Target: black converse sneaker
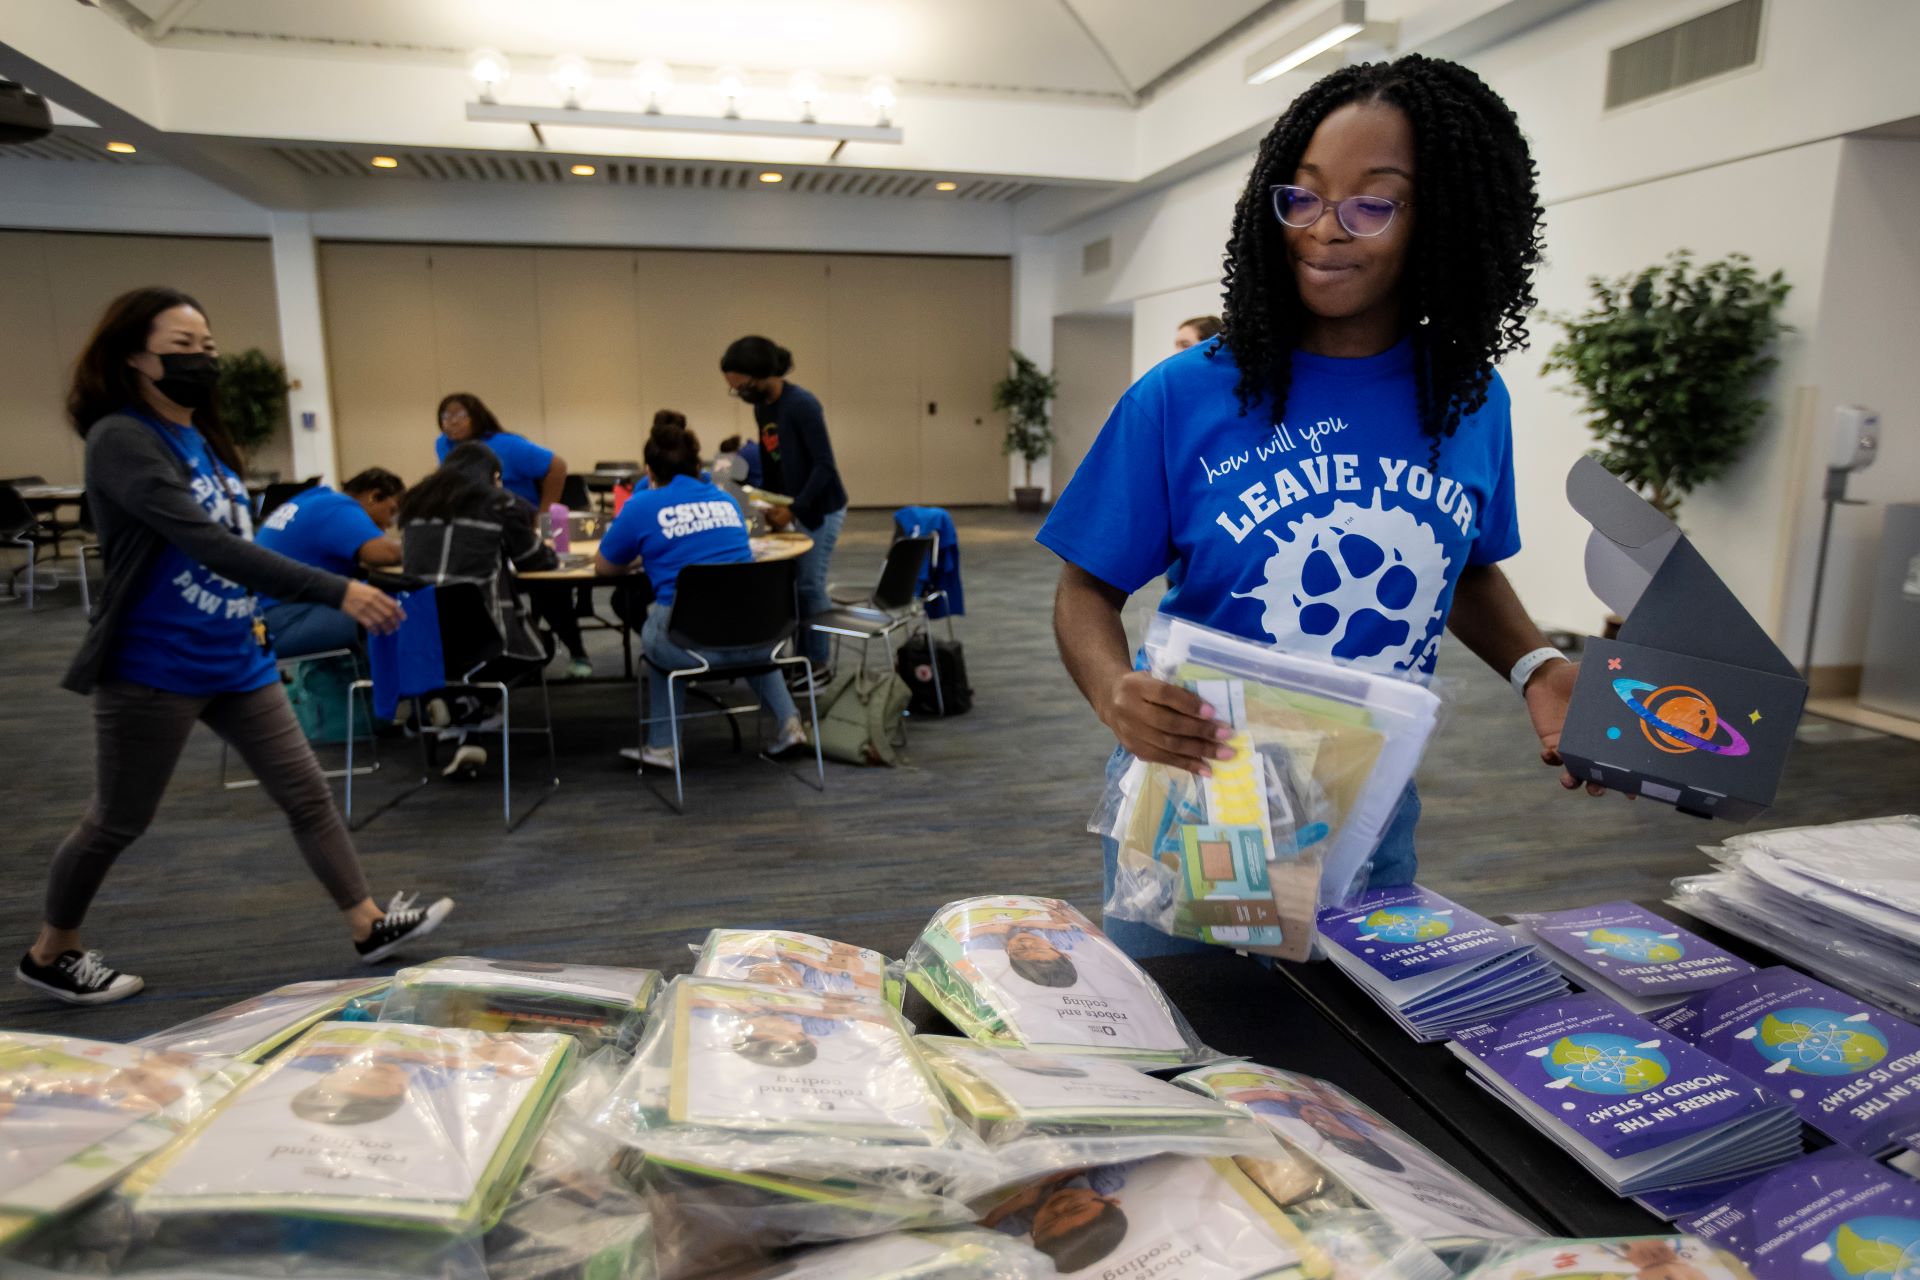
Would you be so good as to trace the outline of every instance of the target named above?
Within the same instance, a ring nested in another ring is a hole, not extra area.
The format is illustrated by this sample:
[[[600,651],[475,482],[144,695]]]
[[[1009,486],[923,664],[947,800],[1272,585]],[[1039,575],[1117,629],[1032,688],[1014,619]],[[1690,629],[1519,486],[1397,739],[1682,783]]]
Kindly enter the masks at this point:
[[[107,965],[98,951],[67,950],[49,964],[40,964],[28,953],[23,956],[16,970],[16,980],[58,1000],[75,1005],[96,1005],[114,1002],[132,996],[143,989],[144,983],[140,977],[120,972]]]
[[[453,909],[454,901],[443,896],[424,909],[413,907],[416,896],[396,893],[388,905],[385,916],[374,923],[368,937],[354,944],[364,964],[379,963],[408,942],[425,936],[433,931]]]

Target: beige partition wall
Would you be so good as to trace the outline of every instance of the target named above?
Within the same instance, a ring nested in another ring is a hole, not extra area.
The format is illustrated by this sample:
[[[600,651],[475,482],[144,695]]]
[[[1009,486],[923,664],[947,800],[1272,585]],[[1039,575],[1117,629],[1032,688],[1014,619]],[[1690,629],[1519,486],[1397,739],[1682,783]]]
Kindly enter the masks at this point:
[[[638,459],[651,416],[660,407],[683,411],[709,453],[727,435],[753,433],[752,411],[727,394],[717,363],[729,341],[756,332],[788,346],[795,359],[791,379],[821,397],[850,498],[857,505],[998,503],[1006,492],[1000,418],[988,409],[991,385],[1004,371],[1011,322],[1007,260],[601,249],[415,246],[333,243],[321,247],[321,269],[341,472],[379,463],[415,479],[433,465],[433,410],[441,393],[465,389],[483,398],[506,426],[556,449],[576,471],[603,461]]]
[[[54,483],[76,483],[82,476],[81,444],[64,419],[64,400],[72,364],[110,300],[131,288],[156,284],[172,286],[195,296],[207,308],[217,342],[229,353],[256,346],[278,359],[280,348],[270,250],[263,240],[0,231],[0,280],[6,281],[6,304],[0,312],[0,476],[39,475]],[[252,459],[257,469],[286,471],[290,464],[289,445],[283,435],[259,449]]]

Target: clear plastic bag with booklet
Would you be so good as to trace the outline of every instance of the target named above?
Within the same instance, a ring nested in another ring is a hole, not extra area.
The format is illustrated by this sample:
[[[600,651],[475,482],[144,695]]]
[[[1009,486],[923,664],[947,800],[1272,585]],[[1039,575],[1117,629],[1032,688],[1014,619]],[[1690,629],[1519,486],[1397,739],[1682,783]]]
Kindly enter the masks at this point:
[[[1058,899],[1018,896],[985,896],[950,902],[935,914],[905,958],[905,979],[970,1039],[989,1046],[1118,1059],[1145,1070],[1210,1062],[1222,1056],[1205,1046],[1156,983],[1076,908]]]
[[[713,929],[696,951],[693,975],[741,980],[831,994],[886,1000],[898,1008],[901,1003],[901,984],[886,957],[874,951],[814,935],[783,930]]]
[[[1131,760],[1111,778],[1088,827],[1118,842],[1117,876],[1105,912],[1180,937],[1298,960],[1310,955],[1315,917],[1323,907],[1349,904],[1365,888],[1372,856],[1396,814],[1444,704],[1429,685],[1283,652],[1164,614],[1155,614],[1144,646],[1151,674],[1196,693],[1231,730],[1232,759],[1216,763],[1207,778],[1170,766]]]
[[[463,956],[448,956],[397,971],[379,1020],[500,1032],[555,1032],[573,1035],[588,1053],[609,1045],[630,1050],[639,1039],[650,1004],[662,982],[656,970]]]
[[[134,1043],[149,1048],[188,1053],[225,1055],[244,1062],[261,1062],[318,1021],[375,1021],[391,980],[383,977],[303,982],[285,985],[142,1038]]]
[[[1021,1050],[991,1049],[954,1037],[920,1036],[917,1041],[957,1113],[990,1148],[997,1164],[995,1188],[1014,1185],[1060,1169],[1118,1163],[1166,1154],[1225,1157],[1271,1153],[1275,1141],[1263,1125],[1244,1109],[1179,1087],[1112,1060],[1044,1055]]]
[[[764,1258],[771,1249],[968,1221],[965,1201],[992,1181],[991,1159],[951,1111],[899,1013],[884,1003],[719,979],[685,977],[668,984],[634,1061],[596,1117],[597,1128],[634,1151],[627,1172],[649,1199],[662,1276],[687,1275]]]
[[[1666,1235],[1583,1239],[1515,1239],[1485,1242],[1479,1249],[1462,1254],[1455,1262],[1455,1273],[1463,1280],[1552,1280],[1576,1276],[1583,1280],[1754,1280],[1749,1270],[1737,1257],[1698,1237]]]
[[[107,1190],[215,1108],[255,1068],[229,1059],[67,1037],[18,1032],[0,1033],[0,1254],[50,1225],[58,1217]]]

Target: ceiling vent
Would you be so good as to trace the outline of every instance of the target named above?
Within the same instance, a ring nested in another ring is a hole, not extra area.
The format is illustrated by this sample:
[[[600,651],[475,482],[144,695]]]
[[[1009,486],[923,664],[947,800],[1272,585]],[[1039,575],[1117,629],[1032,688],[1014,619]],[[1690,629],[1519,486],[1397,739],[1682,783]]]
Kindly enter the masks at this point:
[[[1105,270],[1111,265],[1112,255],[1112,241],[1110,235],[1082,246],[1082,275],[1092,275]]]
[[[1610,51],[1604,106],[1610,109],[1641,101],[1754,64],[1758,59],[1763,0],[1740,0]]]

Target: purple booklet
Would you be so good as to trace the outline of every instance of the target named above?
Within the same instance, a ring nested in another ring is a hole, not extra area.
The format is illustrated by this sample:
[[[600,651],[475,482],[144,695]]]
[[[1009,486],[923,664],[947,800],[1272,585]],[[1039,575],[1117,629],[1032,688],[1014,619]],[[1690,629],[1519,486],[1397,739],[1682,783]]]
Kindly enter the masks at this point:
[[[1515,917],[1515,921],[1552,950],[1555,961],[1576,981],[1640,1013],[1668,1007],[1695,992],[1710,989],[1730,979],[1755,972],[1754,966],[1643,908],[1629,902],[1614,902],[1572,910]]]
[[[1510,932],[1476,913],[1418,885],[1369,891],[1352,907],[1327,909],[1320,914],[1317,928],[1326,939],[1392,983],[1415,986],[1414,980],[1513,951],[1518,945]]]
[[[1475,1078],[1624,1195],[1718,1181],[1759,1173],[1792,1158],[1800,1149],[1800,1130],[1792,1111],[1759,1084],[1599,996],[1586,995],[1544,1002],[1500,1020],[1458,1031],[1451,1049],[1466,1061]]]
[[[1900,1280],[1912,1276],[1920,1253],[1920,1185],[1851,1151],[1836,1147],[1806,1156],[1766,1176],[1744,1183],[1719,1203],[1680,1224],[1683,1230],[1711,1241],[1742,1259],[1758,1280]]]
[[[1871,1156],[1897,1147],[1920,1128],[1920,1028],[1786,967],[1772,967],[1697,996],[1656,1019],[1658,1025],[1732,1067],[1775,1085],[1807,1122],[1841,1144]]]

